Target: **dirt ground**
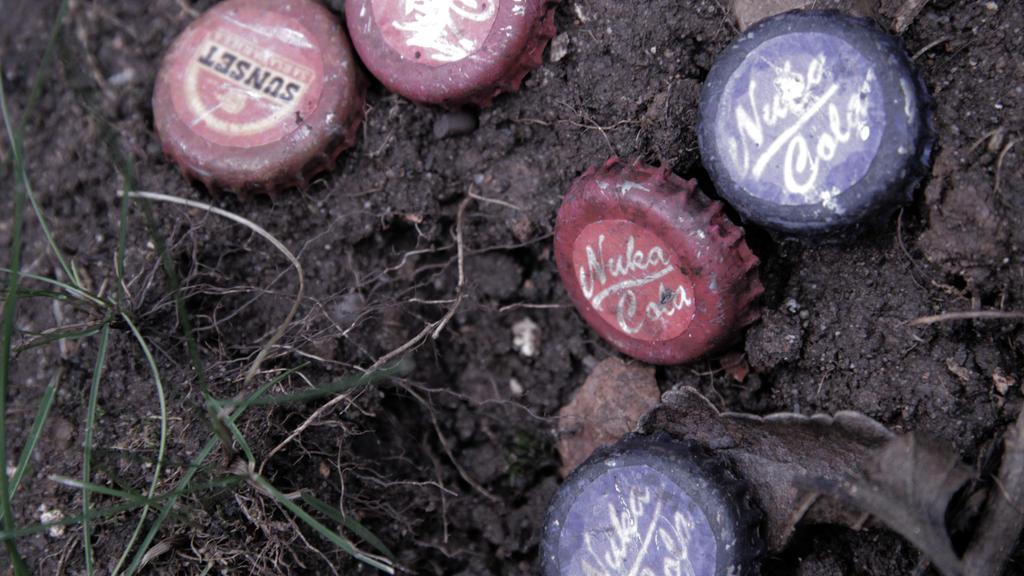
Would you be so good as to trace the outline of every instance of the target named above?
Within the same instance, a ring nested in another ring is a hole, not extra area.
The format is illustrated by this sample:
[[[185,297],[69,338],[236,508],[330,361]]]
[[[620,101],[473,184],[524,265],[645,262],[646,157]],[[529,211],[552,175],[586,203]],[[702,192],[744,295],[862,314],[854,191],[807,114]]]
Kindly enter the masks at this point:
[[[250,410],[239,424],[267,478],[284,491],[307,490],[358,518],[388,545],[409,574],[536,575],[538,538],[546,506],[559,485],[554,417],[601,359],[617,354],[576,315],[559,281],[552,253],[551,231],[562,195],[585,168],[613,156],[669,166],[715,195],[701,168],[695,131],[698,90],[716,55],[738,32],[722,0],[562,0],[554,18],[568,52],[529,75],[520,92],[498,98],[472,133],[437,140],[432,133],[438,111],[414,105],[372,83],[358,144],[307,190],[241,201],[190,187],[163,156],[152,125],[151,93],[160,58],[177,34],[211,1],[75,0],[64,21],[60,45],[25,133],[27,172],[58,244],[96,290],[113,291],[124,174],[134,173],[132,188],[209,202],[261,225],[297,254],[304,270],[305,296],[298,314],[255,382],[259,384],[299,366],[276,390],[299,390],[364,369],[411,342],[409,374],[350,394],[323,410],[327,400]],[[1004,432],[1022,408],[1024,337],[1019,321],[1003,319],[906,324],[915,318],[947,312],[1024,309],[1024,78],[1024,3],[1014,0],[996,2],[933,0],[901,35],[937,102],[934,167],[910,206],[865,239],[836,246],[777,245],[761,230],[747,228],[748,243],[762,262],[762,318],[734,348],[691,365],[657,368],[658,387],[694,386],[722,410],[755,413],[861,411],[896,431],[919,431],[949,446],[980,474],[990,474]],[[221,399],[243,394],[244,371],[290,309],[299,281],[285,257],[250,230],[207,212],[155,202],[150,205],[182,282],[210,392]],[[373,572],[306,529],[262,494],[243,484],[183,499],[158,538],[178,537],[146,570],[163,574],[198,574],[211,561],[219,573],[346,574]],[[39,521],[41,504],[72,514],[81,507],[81,492],[47,480],[52,475],[80,476],[84,412],[97,351],[95,338],[28,349],[16,358],[9,400],[9,447],[18,454],[46,385],[59,377],[58,401],[14,511],[21,525]],[[171,415],[166,471],[168,489],[211,435],[197,380],[142,208],[132,206],[127,224],[126,306],[155,351]],[[156,402],[152,377],[130,331],[114,329],[99,399],[95,481],[144,489],[155,458]],[[917,549],[892,531],[801,527],[786,550],[767,559],[764,573],[808,576],[935,574]],[[59,3],[0,0],[0,59],[9,109],[21,119]],[[39,534],[18,540],[36,574],[82,573],[81,530],[73,525],[61,536]],[[89,312],[43,298],[24,302],[18,328],[28,331],[96,322]],[[138,517],[128,514],[95,525],[96,574],[110,573]],[[25,272],[61,277],[35,218],[26,220]],[[513,326],[527,317],[540,327],[537,353],[529,357],[513,346]],[[11,212],[13,183],[7,138],[0,145],[3,211]],[[722,367],[743,353],[751,371],[738,381]],[[1007,574],[1024,574],[1024,550],[1019,546]],[[0,235],[4,247],[10,243],[11,220],[3,218]],[[280,450],[271,451],[308,420],[310,424]],[[343,0],[328,0],[326,4],[340,15]]]

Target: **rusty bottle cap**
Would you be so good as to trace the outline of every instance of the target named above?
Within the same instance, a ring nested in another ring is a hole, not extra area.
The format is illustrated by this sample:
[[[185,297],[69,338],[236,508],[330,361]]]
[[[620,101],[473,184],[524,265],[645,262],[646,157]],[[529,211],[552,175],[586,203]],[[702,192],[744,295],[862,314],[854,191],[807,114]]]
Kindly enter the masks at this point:
[[[332,167],[339,152],[354,145],[356,130],[363,117],[365,85],[342,25],[326,8],[310,0],[228,0],[211,8],[186,28],[167,51],[156,80],[153,101],[155,127],[167,156],[178,164],[188,180],[201,182],[210,190],[274,193],[283,188],[307,185],[313,176]]]
[[[696,189],[695,181],[685,181],[666,169],[646,166],[637,162],[627,166],[614,157],[602,166],[589,168],[567,192],[557,216],[554,245],[559,273],[573,303],[591,327],[621,352],[650,363],[671,364],[688,362],[736,339],[742,328],[759,317],[752,301],[764,290],[755,271],[758,261],[743,240],[743,229],[732,224],[721,211],[721,203],[710,201]]]
[[[351,37],[363,63],[388,89],[420,104],[433,104],[455,109],[468,103],[486,107],[498,94],[517,90],[524,76],[542,63],[543,49],[556,32],[553,21],[555,0],[346,0],[346,16]]]

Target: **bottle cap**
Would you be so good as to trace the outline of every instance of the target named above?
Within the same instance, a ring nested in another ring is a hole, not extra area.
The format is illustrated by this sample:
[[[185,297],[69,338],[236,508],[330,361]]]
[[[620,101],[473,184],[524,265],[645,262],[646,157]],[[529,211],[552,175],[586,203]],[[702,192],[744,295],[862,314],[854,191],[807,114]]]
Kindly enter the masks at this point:
[[[928,170],[933,139],[931,120],[932,101],[921,79],[898,40],[879,29],[872,21],[833,11],[792,11],[760,21],[739,36],[725,49],[713,65],[701,93],[698,132],[702,160],[721,196],[736,208],[745,221],[759,224],[777,236],[844,239],[891,215],[897,207],[911,201],[915,185]]]
[[[661,433],[649,437],[629,435],[611,447],[600,448],[567,478],[548,509],[540,547],[543,576],[583,576],[591,574],[687,574],[695,576],[739,576],[756,574],[763,545],[757,532],[761,514],[752,505],[743,483],[720,461],[695,444],[678,442]]]
[[[327,9],[310,0],[227,0],[211,8],[186,28],[166,54],[157,77],[153,96],[154,124],[167,156],[179,164],[187,179],[202,182],[209,190],[274,193],[282,188],[306,185],[315,174],[332,167],[339,152],[353,144],[364,106],[364,83],[341,24]]]
[[[743,230],[726,219],[719,202],[712,202],[696,189],[695,181],[685,181],[665,169],[646,166],[637,162],[627,166],[614,157],[602,166],[588,168],[567,193],[557,216],[554,245],[559,274],[571,300],[589,325],[621,352],[650,363],[671,364],[687,362],[736,339],[741,329],[759,317],[752,301],[764,290],[754,270],[758,262],[743,240]]]
[[[524,76],[541,64],[544,47],[554,35],[554,6],[558,0],[441,0],[430,2],[415,0],[346,0],[346,16],[351,37],[363,63],[388,89],[420,104],[434,104],[454,109],[466,104],[486,106],[500,93],[517,90]]]

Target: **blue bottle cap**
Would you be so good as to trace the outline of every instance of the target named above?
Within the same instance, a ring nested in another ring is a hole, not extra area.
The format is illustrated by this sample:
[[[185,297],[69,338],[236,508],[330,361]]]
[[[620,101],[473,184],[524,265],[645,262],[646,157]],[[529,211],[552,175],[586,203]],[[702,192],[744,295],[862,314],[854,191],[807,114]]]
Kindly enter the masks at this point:
[[[721,196],[731,203],[747,222],[759,224],[777,236],[842,239],[857,234],[911,200],[915,185],[928,170],[934,134],[931,124],[932,101],[920,77],[898,40],[879,29],[872,21],[833,11],[792,11],[760,21],[738,37],[722,52],[710,71],[701,94],[698,133],[702,160]]]
[[[695,444],[676,442],[663,433],[647,437],[631,434],[611,447],[599,449],[568,477],[549,508],[541,543],[541,563],[543,576],[584,576],[594,574],[686,574],[696,576],[739,576],[758,573],[757,561],[763,549],[756,532],[760,514],[752,507],[742,485],[726,467]]]

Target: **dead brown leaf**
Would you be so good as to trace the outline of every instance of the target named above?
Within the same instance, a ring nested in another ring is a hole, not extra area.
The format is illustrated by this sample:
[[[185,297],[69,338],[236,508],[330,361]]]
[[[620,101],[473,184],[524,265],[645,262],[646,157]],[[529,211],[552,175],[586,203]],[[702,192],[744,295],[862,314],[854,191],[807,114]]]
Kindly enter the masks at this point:
[[[870,3],[863,0],[733,0],[730,5],[741,31],[762,19],[792,10],[801,9],[837,9],[860,17],[874,17],[874,11]]]
[[[639,364],[628,364],[616,357],[610,357],[597,365],[570,402],[560,410],[558,424],[558,450],[563,462],[560,472],[563,477],[585,460],[597,447],[612,444],[624,435],[634,429],[639,418],[659,401],[660,392],[656,382],[653,367]]]
[[[963,575],[963,567],[951,544],[945,525],[946,512],[954,495],[972,476],[972,472],[950,451],[911,433],[892,439],[867,462],[862,473],[846,482],[831,483],[822,481],[814,482],[823,493],[846,501],[863,511],[874,516],[909,540],[930,558],[934,566],[947,576]]]
[[[742,383],[750,373],[750,366],[743,352],[734,352],[723,355],[719,360],[722,369],[737,382]]]
[[[856,412],[839,412],[835,416],[817,415],[809,417],[796,414],[784,413],[763,417],[734,413],[721,413],[695,389],[689,387],[665,393],[661,404],[645,415],[638,430],[643,433],[662,430],[680,439],[690,439],[725,457],[732,462],[738,474],[747,479],[753,495],[765,514],[765,535],[769,548],[778,552],[785,546],[795,524],[803,518],[813,522],[839,523],[855,527],[864,517],[858,511],[826,501],[815,502],[814,493],[800,488],[800,478],[820,478],[837,482],[856,476],[873,455],[895,435],[875,420]]]
[[[1007,433],[1004,442],[1004,452],[996,488],[990,491],[980,524],[968,549],[964,555],[965,576],[985,576],[1001,573],[1024,527],[1024,410],[1018,416],[1016,423]]]
[[[959,508],[949,510],[954,498],[974,475],[953,452],[913,433],[897,436],[872,418],[855,412],[808,416],[783,413],[763,417],[734,413],[720,413],[705,397],[691,387],[665,393],[660,404],[641,418],[639,433],[666,432],[677,438],[697,442],[733,463],[736,472],[749,483],[753,497],[765,513],[765,536],[770,551],[784,549],[797,522],[844,524],[856,529],[872,516],[917,546],[944,576],[989,576],[999,574],[1024,526],[1024,415],[1006,437],[1003,462],[996,488],[989,491],[979,527],[962,561],[954,551],[946,526],[947,513],[964,512]]]

